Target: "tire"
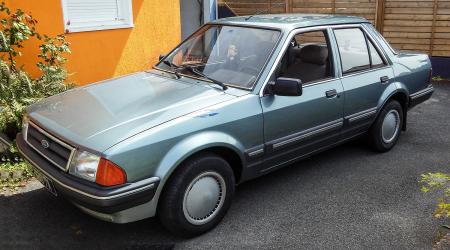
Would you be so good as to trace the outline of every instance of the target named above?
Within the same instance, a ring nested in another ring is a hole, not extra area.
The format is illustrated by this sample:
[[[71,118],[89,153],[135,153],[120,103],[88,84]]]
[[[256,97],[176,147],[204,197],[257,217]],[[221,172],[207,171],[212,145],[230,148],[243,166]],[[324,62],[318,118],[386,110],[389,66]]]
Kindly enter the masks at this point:
[[[165,185],[161,198],[158,213],[159,218],[164,227],[173,233],[180,236],[187,237],[193,237],[204,233],[212,229],[222,220],[230,206],[234,194],[235,186],[235,180],[233,171],[227,161],[215,154],[209,153],[204,153],[187,160],[178,167]]]
[[[393,148],[397,141],[400,135],[403,122],[403,109],[400,103],[396,100],[392,100],[387,103],[383,108],[370,129],[368,135],[369,142],[371,146],[375,151],[382,152],[386,152]]]

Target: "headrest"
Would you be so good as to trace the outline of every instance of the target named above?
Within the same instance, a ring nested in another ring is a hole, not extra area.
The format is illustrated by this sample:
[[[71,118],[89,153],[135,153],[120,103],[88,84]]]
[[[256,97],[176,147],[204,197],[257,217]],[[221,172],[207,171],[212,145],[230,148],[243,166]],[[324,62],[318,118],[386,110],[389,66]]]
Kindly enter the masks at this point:
[[[313,64],[322,65],[326,64],[328,57],[328,51],[327,47],[313,44],[311,45],[307,45],[302,48],[299,53],[298,56],[304,63],[309,63]]]

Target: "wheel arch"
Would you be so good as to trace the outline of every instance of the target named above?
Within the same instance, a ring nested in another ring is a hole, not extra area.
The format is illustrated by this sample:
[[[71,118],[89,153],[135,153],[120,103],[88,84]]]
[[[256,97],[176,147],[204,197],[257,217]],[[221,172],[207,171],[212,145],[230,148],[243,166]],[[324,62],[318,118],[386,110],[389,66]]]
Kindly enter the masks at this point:
[[[378,116],[382,109],[389,101],[394,100],[398,101],[401,105],[403,110],[403,117],[402,130],[406,130],[407,113],[409,102],[409,93],[405,85],[397,82],[390,85],[396,88],[394,89],[388,87],[383,94],[380,103],[377,116]]]
[[[169,150],[160,163],[156,171],[156,176],[160,176],[161,180],[158,189],[155,194],[154,200],[159,202],[159,198],[164,189],[166,183],[173,175],[176,169],[185,161],[202,153],[208,152],[216,154],[221,157],[223,157],[230,165],[233,171],[236,183],[239,181],[245,162],[244,153],[244,148],[242,144],[234,138],[221,132],[205,132],[182,140]]]

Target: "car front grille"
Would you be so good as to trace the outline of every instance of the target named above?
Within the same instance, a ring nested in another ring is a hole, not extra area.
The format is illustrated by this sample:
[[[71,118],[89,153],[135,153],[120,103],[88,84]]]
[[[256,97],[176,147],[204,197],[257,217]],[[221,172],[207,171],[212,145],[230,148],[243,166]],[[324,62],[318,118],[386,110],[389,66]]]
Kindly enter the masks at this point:
[[[71,158],[75,150],[75,148],[65,143],[53,136],[48,133],[30,121],[28,127],[26,134],[26,142],[36,151],[50,162],[62,170],[67,171],[68,169]]]

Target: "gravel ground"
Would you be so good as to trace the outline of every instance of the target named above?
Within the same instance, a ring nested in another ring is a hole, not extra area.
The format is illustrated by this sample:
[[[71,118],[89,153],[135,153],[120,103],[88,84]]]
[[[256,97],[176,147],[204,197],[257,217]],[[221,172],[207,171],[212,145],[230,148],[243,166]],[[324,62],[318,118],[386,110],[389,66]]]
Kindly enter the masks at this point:
[[[0,249],[22,248],[55,249],[69,248],[156,249],[233,249],[240,248],[327,249],[431,249],[438,235],[439,223],[431,217],[435,204],[432,196],[420,193],[417,181],[422,172],[450,171],[450,85],[437,85],[432,99],[410,111],[407,131],[403,133],[396,147],[388,153],[378,154],[371,151],[361,142],[352,142],[341,146],[239,186],[231,209],[217,228],[197,238],[185,239],[174,237],[164,230],[158,220],[150,219],[123,225],[112,224],[94,219],[82,213],[66,201],[54,198],[36,184],[22,193],[8,196],[0,196]]]

